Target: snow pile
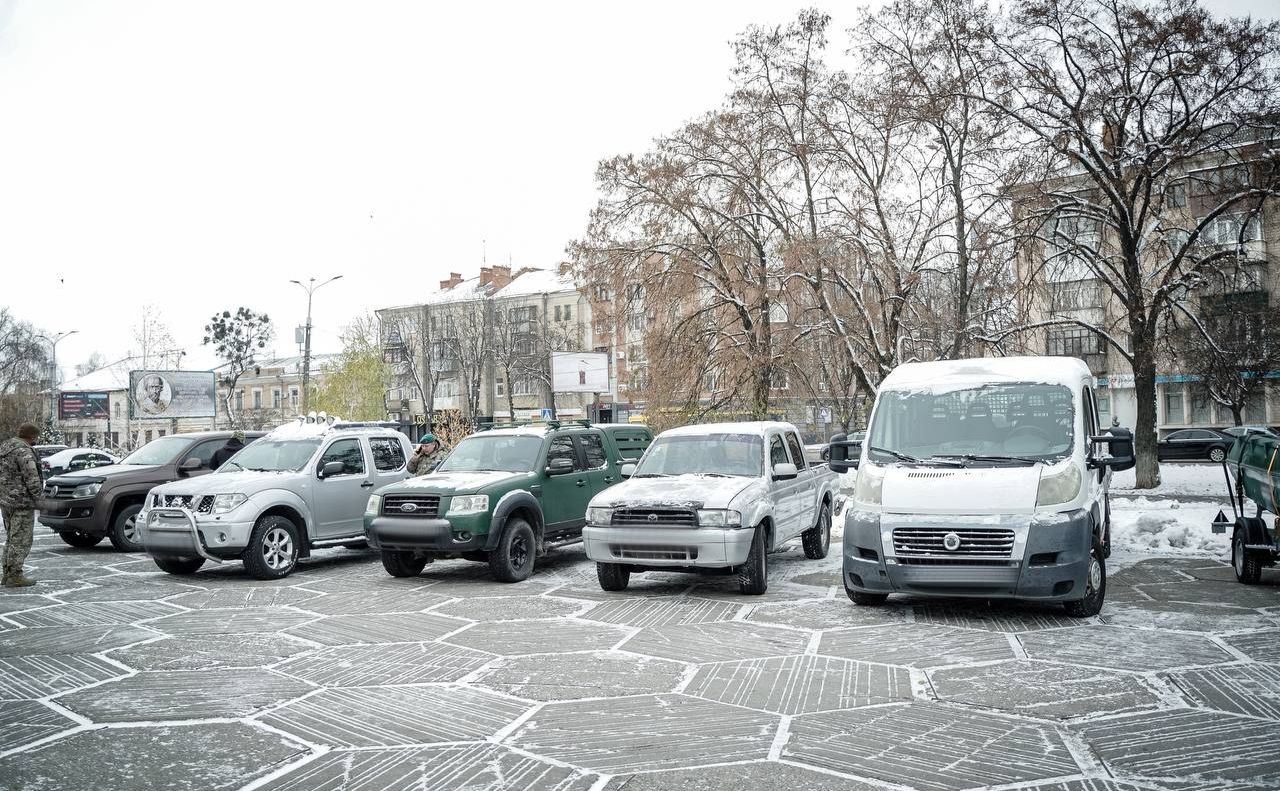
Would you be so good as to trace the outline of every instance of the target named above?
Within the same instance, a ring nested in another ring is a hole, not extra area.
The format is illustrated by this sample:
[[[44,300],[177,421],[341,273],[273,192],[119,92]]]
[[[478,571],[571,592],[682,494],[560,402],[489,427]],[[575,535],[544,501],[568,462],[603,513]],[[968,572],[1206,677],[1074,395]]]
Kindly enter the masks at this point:
[[[1225,557],[1229,554],[1230,535],[1211,533],[1211,523],[1219,508],[1211,504],[1184,505],[1172,500],[1144,498],[1128,501],[1112,500],[1112,521],[1111,534],[1113,548],[1148,552]]]

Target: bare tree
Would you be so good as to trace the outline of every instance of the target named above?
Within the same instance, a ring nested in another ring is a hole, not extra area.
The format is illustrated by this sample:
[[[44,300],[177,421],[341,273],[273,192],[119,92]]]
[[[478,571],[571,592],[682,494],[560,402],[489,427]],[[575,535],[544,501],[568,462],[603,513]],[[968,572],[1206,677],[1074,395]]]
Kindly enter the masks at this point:
[[[17,320],[5,307],[0,307],[0,435],[11,436],[22,422],[35,422],[42,411],[42,392],[47,393],[50,376],[48,345],[30,323]]]
[[[1262,144],[1276,88],[1273,65],[1278,29],[1276,23],[1215,19],[1193,0],[1164,0],[1149,5],[1127,0],[1032,0],[1014,13],[1007,30],[993,31],[989,40],[1010,68],[1010,83],[975,97],[1006,114],[1056,159],[1057,170],[1022,196],[1026,221],[1040,233],[1033,247],[1047,246],[1045,265],[1079,267],[1080,276],[1097,279],[1125,312],[1120,334],[1087,322],[1051,320],[1042,324],[1076,323],[1100,334],[1132,368],[1137,396],[1136,450],[1138,487],[1157,486],[1155,379],[1158,329],[1166,312],[1218,270],[1235,265],[1239,245],[1221,243],[1223,224],[1235,227],[1242,241],[1264,198],[1278,194],[1275,160]]]
[[[138,369],[145,370],[166,367],[166,361],[172,359],[176,345],[159,308],[150,304],[143,306],[133,329],[133,337],[138,346]]]
[[[448,360],[443,367],[457,371],[463,393],[463,414],[466,419],[473,420],[480,414],[483,381],[493,344],[493,307],[489,298],[485,297],[441,305],[435,311],[441,328],[436,343],[441,356]]]
[[[435,418],[435,399],[441,371],[439,355],[433,356],[433,336],[427,306],[419,306],[412,309],[381,312],[380,324],[384,359],[391,367],[391,377],[401,389],[408,388],[422,399],[426,426],[433,427]]]
[[[1171,351],[1183,371],[1194,376],[1209,398],[1231,411],[1234,425],[1243,425],[1245,409],[1265,396],[1267,376],[1280,367],[1280,309],[1267,305],[1265,291],[1249,292],[1200,296],[1200,309],[1194,313],[1194,320],[1172,316],[1164,335],[1172,345]]]
[[[105,367],[108,363],[105,355],[98,351],[94,351],[85,362],[75,366],[76,376],[80,377],[101,369]]]

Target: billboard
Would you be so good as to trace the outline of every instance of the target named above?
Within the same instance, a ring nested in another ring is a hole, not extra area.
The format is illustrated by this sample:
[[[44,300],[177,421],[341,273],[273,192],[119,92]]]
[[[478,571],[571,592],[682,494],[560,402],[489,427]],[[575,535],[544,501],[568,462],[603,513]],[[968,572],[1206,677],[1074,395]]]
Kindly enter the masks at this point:
[[[560,393],[594,393],[609,392],[609,372],[608,357],[607,353],[585,352],[552,352],[550,356],[550,368],[552,376],[552,391]]]
[[[129,375],[129,415],[134,418],[184,418],[211,417],[215,416],[216,392],[216,381],[214,371],[131,371]]]
[[[59,392],[59,420],[93,419],[110,418],[109,403],[109,394],[105,392]]]

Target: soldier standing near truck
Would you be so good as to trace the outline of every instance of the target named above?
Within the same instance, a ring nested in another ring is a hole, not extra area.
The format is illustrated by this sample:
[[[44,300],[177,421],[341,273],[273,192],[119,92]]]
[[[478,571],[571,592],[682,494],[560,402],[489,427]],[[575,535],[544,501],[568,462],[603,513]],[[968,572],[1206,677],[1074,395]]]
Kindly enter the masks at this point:
[[[42,489],[42,480],[33,446],[39,434],[38,427],[25,422],[19,428],[17,436],[0,444],[0,507],[6,531],[6,539],[3,560],[3,578],[1,584],[5,587],[26,587],[34,585],[36,581],[23,575],[24,564],[31,547],[34,524],[34,511]]]

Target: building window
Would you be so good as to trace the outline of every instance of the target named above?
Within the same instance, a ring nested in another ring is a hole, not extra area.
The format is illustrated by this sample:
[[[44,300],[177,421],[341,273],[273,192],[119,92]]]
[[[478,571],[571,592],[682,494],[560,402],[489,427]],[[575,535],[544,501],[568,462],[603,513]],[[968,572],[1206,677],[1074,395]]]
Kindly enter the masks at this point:
[[[1082,356],[1088,354],[1098,354],[1102,352],[1101,338],[1098,334],[1088,329],[1073,326],[1048,329],[1047,336],[1046,354],[1060,356]]]
[[[281,393],[278,389],[272,389],[272,401],[274,409],[278,409],[282,406]]]
[[[235,407],[236,411],[244,411],[244,390],[238,390],[235,394]]]
[[[296,388],[292,388],[290,392],[290,406],[296,409],[299,404],[299,390]]]
[[[254,390],[252,394],[252,398],[253,410],[261,409],[262,403],[262,394],[260,390]]]
[[[1207,389],[1202,386],[1197,386],[1190,389],[1189,393],[1191,404],[1190,424],[1208,425],[1213,423],[1213,406],[1214,402]]]
[[[1087,309],[1103,308],[1102,290],[1101,283],[1097,279],[1073,280],[1049,283],[1050,293],[1050,308],[1052,312],[1060,312]]]
[[[117,401],[113,406],[114,418],[119,419],[121,416],[122,407],[121,403]]]
[[[1261,221],[1256,213],[1249,214],[1228,214],[1220,215],[1203,228],[1201,238],[1207,245],[1228,246],[1246,242],[1261,241]]]
[[[610,287],[606,285],[601,285],[597,284],[592,288],[593,298],[596,302],[608,302],[612,300],[612,291]]]
[[[1251,180],[1249,167],[1245,165],[1236,165],[1197,172],[1190,177],[1192,188],[1192,194],[1196,196],[1216,196],[1227,195],[1249,188]]]
[[[1187,204],[1187,197],[1186,184],[1182,180],[1169,185],[1166,191],[1167,201],[1168,208],[1184,208]]]
[[[153,430],[146,430],[144,433],[144,440],[147,444],[151,442],[153,438]]]
[[[119,445],[119,432],[110,432],[110,441],[112,446],[114,447]]]
[[[512,394],[519,396],[533,395],[535,391],[533,380],[527,377],[519,377],[512,380]]]
[[[166,430],[162,429],[158,429],[157,432],[157,437],[164,437],[166,434]]]
[[[505,396],[505,382],[503,376],[497,376],[495,379],[495,392],[497,396]]]
[[[1180,425],[1185,423],[1183,388],[1182,384],[1165,384],[1162,398],[1164,410],[1164,420],[1165,424]]]
[[[789,389],[789,379],[788,372],[784,370],[774,370],[772,377],[772,388],[778,390],[785,390]]]
[[[1110,413],[1110,396],[1107,394],[1095,394],[1095,398],[1097,405],[1099,426],[1105,427],[1109,425],[1111,416]]]

